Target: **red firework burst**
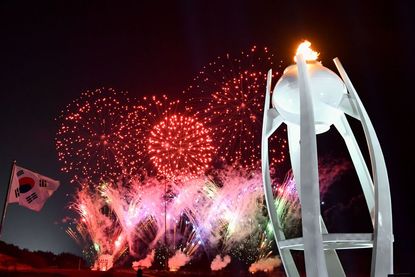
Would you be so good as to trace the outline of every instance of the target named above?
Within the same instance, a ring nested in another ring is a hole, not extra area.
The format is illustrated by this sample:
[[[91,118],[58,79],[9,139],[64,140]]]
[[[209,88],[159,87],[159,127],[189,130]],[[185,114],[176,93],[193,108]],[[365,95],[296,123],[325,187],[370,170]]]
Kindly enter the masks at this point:
[[[192,85],[183,93],[190,93],[191,100],[187,103],[196,108],[195,114],[204,120],[204,124],[212,129],[214,141],[219,145],[218,152],[221,160],[237,166],[241,166],[249,168],[258,168],[260,159],[260,149],[261,131],[266,81],[266,72],[272,67],[274,77],[280,74],[277,70],[281,68],[281,63],[276,69],[273,60],[273,55],[269,53],[267,48],[259,49],[254,46],[251,50],[234,57],[228,54],[224,57],[219,57],[213,62],[204,67],[194,79]],[[272,164],[280,163],[284,160],[286,140],[274,135],[271,139],[271,145],[277,146],[272,148],[271,159]]]
[[[154,125],[158,123],[163,118],[174,113],[177,109],[178,105],[180,101],[176,100],[171,100],[165,95],[158,96],[144,97],[137,102],[139,103],[131,107],[130,111],[121,127],[119,131],[122,141],[122,145],[131,151],[124,151],[127,153],[124,157],[124,164],[128,174],[136,175],[145,172],[148,174],[154,174],[154,168],[149,161],[149,156],[147,150],[147,139]]]
[[[202,123],[198,122],[195,118],[181,115],[172,115],[165,118],[155,125],[153,127],[148,140],[148,151],[150,159],[159,172],[169,178],[175,178],[185,176],[186,178],[204,173],[212,159],[212,154],[214,150],[209,130],[204,127]]]
[[[121,173],[128,148],[123,145],[119,130],[128,112],[128,104],[129,100],[125,92],[117,92],[111,88],[107,89],[103,88],[84,92],[79,98],[75,100],[64,109],[58,119],[60,123],[55,139],[58,158],[63,164],[61,168],[62,171],[72,174],[72,181],[81,181],[98,182],[104,179],[109,179],[117,177]]]

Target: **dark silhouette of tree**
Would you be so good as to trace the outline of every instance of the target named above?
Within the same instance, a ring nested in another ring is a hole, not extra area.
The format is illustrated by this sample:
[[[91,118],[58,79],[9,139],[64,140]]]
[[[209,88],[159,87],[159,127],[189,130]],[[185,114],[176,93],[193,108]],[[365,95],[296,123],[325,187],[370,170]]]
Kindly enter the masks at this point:
[[[10,257],[14,259],[14,263],[9,260],[5,260],[3,266],[14,266],[10,263],[19,264],[23,264],[31,266],[37,268],[52,267],[63,268],[78,268],[80,262],[81,269],[86,267],[86,263],[84,259],[80,257],[73,254],[67,253],[62,253],[57,255],[51,252],[37,251],[30,251],[27,249],[21,249],[17,246],[0,241],[0,253]]]

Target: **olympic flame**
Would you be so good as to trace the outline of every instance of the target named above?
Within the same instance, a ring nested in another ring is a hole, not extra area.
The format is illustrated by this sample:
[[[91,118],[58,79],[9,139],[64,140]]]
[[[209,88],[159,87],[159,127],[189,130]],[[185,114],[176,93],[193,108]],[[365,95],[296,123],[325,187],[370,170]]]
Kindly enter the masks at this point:
[[[319,53],[315,51],[314,51],[310,48],[311,44],[312,43],[306,40],[300,44],[297,49],[296,54],[294,57],[294,61],[296,61],[296,57],[297,55],[302,54],[305,60],[308,61],[314,61],[318,59]]]

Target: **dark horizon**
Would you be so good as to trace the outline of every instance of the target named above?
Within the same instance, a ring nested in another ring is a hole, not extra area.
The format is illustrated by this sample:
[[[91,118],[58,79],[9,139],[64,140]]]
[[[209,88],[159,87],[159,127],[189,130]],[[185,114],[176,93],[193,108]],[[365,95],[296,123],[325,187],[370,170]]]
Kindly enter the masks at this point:
[[[282,2],[264,1],[236,1],[203,3],[191,1],[141,3],[128,1],[121,4],[114,1],[95,2],[69,1],[35,3],[20,1],[3,1],[0,5],[0,63],[1,97],[0,124],[3,134],[0,139],[0,198],[3,202],[11,163],[14,159],[22,166],[61,181],[61,186],[47,202],[41,212],[36,213],[17,205],[9,205],[1,239],[27,249],[81,254],[81,249],[66,233],[61,220],[70,214],[66,209],[76,186],[69,183],[70,176],[61,172],[54,143],[57,124],[54,120],[65,106],[87,89],[110,87],[129,92],[134,97],[164,93],[177,98],[199,70],[210,61],[229,52],[238,53],[254,45],[267,46],[274,52],[277,63],[280,59],[290,64],[297,44],[304,39],[310,40],[318,51],[323,64],[334,70],[333,58],[339,57],[345,67],[367,110],[378,135],[388,167],[391,187],[395,241],[395,266],[402,272],[413,271],[412,259],[415,249],[412,201],[411,170],[413,147],[410,130],[413,113],[411,107],[412,69],[415,59],[414,19],[409,5],[401,2],[388,5],[372,1],[351,1],[347,3],[303,4],[299,1]]]

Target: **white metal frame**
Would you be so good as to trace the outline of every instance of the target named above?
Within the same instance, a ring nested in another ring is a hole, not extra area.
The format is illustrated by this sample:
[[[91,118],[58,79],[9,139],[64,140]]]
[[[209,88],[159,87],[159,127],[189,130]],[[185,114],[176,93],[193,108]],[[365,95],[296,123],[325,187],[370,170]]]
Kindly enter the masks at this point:
[[[386,166],[381,148],[373,126],[365,109],[358,95],[338,58],[333,60],[348,91],[344,96],[339,107],[334,107],[343,113],[333,124],[342,136],[348,149],[362,187],[368,210],[371,215],[374,232],[369,234],[329,234],[320,213],[320,203],[317,156],[316,135],[314,121],[313,101],[311,96],[310,79],[308,75],[306,62],[301,54],[296,56],[297,63],[300,100],[300,126],[285,121],[275,107],[270,107],[271,85],[272,72],[268,71],[262,133],[261,153],[264,190],[267,207],[273,229],[274,235],[286,273],[290,277],[300,276],[290,251],[295,250],[304,250],[307,277],[346,276],[336,253],[336,249],[373,248],[371,270],[371,277],[384,276],[393,273],[393,243],[392,220],[390,192]],[[278,128],[283,123],[287,124],[288,138],[290,157],[302,209],[302,222],[303,238],[286,239],[276,212],[270,178],[269,166],[268,139]],[[373,178],[370,173],[345,115],[345,113],[361,121],[369,149]]]

